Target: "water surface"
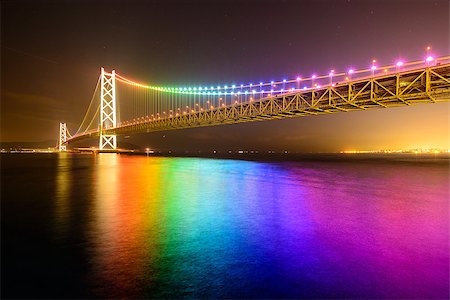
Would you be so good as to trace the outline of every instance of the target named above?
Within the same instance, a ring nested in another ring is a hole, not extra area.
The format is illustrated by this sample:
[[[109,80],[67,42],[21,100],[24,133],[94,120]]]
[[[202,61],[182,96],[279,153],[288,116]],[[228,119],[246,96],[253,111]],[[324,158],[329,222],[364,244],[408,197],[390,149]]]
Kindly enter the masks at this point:
[[[1,244],[2,250],[2,296],[10,298],[143,298],[385,298],[449,298],[449,159],[421,159],[313,160],[290,162],[268,162],[191,158],[163,158],[117,155],[113,154],[81,155],[64,153],[60,154],[2,154]]]

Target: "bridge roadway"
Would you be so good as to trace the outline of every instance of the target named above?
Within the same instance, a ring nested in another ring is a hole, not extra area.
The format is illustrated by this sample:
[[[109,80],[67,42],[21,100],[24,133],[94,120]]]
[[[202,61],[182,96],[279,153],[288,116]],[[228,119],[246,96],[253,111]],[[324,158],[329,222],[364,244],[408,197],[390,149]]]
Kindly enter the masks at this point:
[[[375,108],[384,108],[413,105],[419,103],[432,103],[450,101],[450,63],[392,74],[387,74],[359,79],[353,81],[336,83],[332,86],[324,86],[320,88],[301,90],[256,100],[213,109],[183,114],[178,116],[156,119],[142,118],[135,122],[121,125],[114,128],[105,129],[102,134],[126,134],[170,130],[227,124],[233,124],[254,121],[261,121],[342,112]],[[76,136],[71,137],[67,142],[71,142],[82,139],[99,136],[99,129]]]

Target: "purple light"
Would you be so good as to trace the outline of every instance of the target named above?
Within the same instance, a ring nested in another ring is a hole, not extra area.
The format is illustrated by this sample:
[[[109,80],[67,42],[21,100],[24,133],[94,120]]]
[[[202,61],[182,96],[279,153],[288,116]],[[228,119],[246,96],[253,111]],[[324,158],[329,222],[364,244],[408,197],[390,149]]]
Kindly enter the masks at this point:
[[[271,81],[271,84],[275,83],[273,82],[275,81]]]
[[[301,77],[297,77],[296,80],[299,81],[301,80]]]
[[[434,60],[435,59],[431,56],[428,56],[426,59],[427,62],[430,62]]]
[[[348,74],[353,74],[354,72],[354,70],[353,69],[349,69],[348,72]]]
[[[373,65],[372,64],[371,69],[372,71],[376,70],[377,67]]]
[[[287,82],[286,81],[286,79],[283,79],[283,83]]]
[[[312,79],[315,79],[316,77],[316,75],[312,75]]]
[[[334,70],[331,70],[329,74],[329,76],[333,76],[334,74]]]
[[[261,82],[258,84],[262,85],[264,83]]]
[[[396,64],[397,67],[401,67],[403,64],[403,62],[402,61],[398,61]]]

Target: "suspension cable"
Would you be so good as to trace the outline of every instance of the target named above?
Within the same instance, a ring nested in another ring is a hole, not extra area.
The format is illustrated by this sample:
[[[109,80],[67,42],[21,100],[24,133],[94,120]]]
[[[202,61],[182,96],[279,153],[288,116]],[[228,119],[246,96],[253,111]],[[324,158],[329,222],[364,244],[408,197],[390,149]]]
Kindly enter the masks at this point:
[[[93,95],[89,104],[88,108],[82,121],[79,128],[77,130],[75,134],[76,135],[78,134],[82,127],[88,115],[88,114],[93,102],[98,89],[99,84],[101,79],[101,77],[99,77],[99,78],[96,85]]]
[[[94,120],[95,120],[98,115],[100,107],[100,105],[98,105],[97,109],[90,122],[86,128],[86,130],[82,133],[86,133],[89,128]]]

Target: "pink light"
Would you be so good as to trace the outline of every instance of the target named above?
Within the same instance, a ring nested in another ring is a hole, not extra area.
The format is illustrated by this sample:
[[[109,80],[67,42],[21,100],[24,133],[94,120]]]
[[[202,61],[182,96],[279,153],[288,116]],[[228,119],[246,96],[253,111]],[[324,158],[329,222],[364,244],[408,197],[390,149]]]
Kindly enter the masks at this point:
[[[312,75],[312,79],[315,79],[316,77],[316,75]]]
[[[403,64],[403,62],[402,61],[398,61],[396,64],[397,67],[401,67]]]
[[[427,62],[430,62],[434,60],[435,59],[431,56],[428,56],[426,59]]]
[[[348,72],[348,74],[353,74],[354,72],[354,70],[353,69],[349,69]]]
[[[329,76],[333,76],[334,74],[334,70],[331,70],[329,74]]]
[[[301,77],[297,77],[296,80],[299,81],[301,80]]]
[[[372,71],[376,70],[377,67],[373,65],[372,67],[371,65],[371,69]]]

